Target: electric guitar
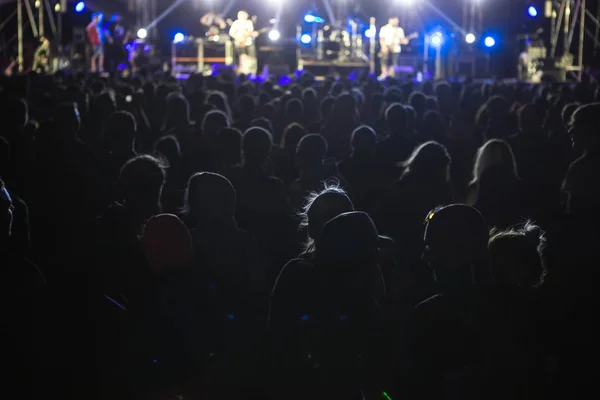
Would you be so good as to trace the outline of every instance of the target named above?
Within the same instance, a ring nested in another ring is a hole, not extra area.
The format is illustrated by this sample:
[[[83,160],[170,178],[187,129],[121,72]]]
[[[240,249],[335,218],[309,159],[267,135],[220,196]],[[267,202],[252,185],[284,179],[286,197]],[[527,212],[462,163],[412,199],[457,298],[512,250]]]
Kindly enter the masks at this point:
[[[410,41],[419,37],[419,33],[415,32],[407,36],[400,40],[400,45],[407,45]],[[380,56],[387,56],[390,52],[390,46],[387,46],[381,43],[381,47]]]
[[[235,42],[235,46],[238,48],[245,48],[251,46],[256,38],[257,37],[261,34],[266,32],[270,29],[268,28],[261,28],[263,29],[252,31],[240,36]]]

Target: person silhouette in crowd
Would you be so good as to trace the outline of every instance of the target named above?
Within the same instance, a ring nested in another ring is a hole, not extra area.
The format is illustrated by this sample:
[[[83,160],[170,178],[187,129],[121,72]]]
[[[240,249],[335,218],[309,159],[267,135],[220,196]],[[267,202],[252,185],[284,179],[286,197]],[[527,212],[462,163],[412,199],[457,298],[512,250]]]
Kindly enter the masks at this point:
[[[105,125],[103,133],[106,151],[106,170],[109,171],[107,178],[109,182],[114,184],[118,177],[121,167],[130,159],[136,156],[135,147],[135,140],[137,128],[137,124],[135,118],[131,113],[123,111],[118,111],[110,115]]]
[[[230,170],[238,166],[242,163],[242,134],[238,129],[232,128],[223,128],[218,134],[216,138],[216,155],[218,159],[218,166],[217,171],[222,174],[228,174]]]
[[[303,137],[298,144],[296,152],[296,165],[299,172],[299,176],[290,186],[289,193],[290,203],[293,209],[297,210],[301,208],[303,204],[303,199],[311,192],[319,190],[323,182],[329,180],[340,183],[343,187],[346,183],[340,175],[339,177],[337,166],[333,160],[327,160],[328,144],[326,140],[323,136],[316,134],[311,134]]]
[[[488,247],[488,230],[486,221],[478,211],[466,205],[455,204],[434,209],[428,214],[424,240],[425,244],[423,258],[429,265],[435,280],[436,294],[417,304],[407,323],[403,347],[408,352],[405,366],[406,394],[420,398],[430,398],[435,395],[454,396],[459,395],[470,398],[475,394],[489,393],[478,386],[484,378],[478,376],[483,365],[479,365],[478,352],[483,351],[485,346],[491,346],[484,341],[489,338],[483,317],[490,309],[485,293],[479,291],[478,287],[491,281]]]
[[[221,130],[230,126],[230,120],[224,112],[216,110],[212,110],[207,113],[199,126],[201,130],[201,134],[197,131],[195,137],[190,142],[186,144],[189,152],[186,156],[187,161],[191,170],[196,171],[209,170],[214,171],[217,167],[217,160],[215,160],[215,147],[218,134]]]
[[[295,164],[296,150],[301,139],[308,133],[303,126],[297,123],[292,123],[285,128],[282,135],[279,147],[274,147],[271,156],[275,164],[277,175],[282,177],[286,186],[289,186],[298,176]]]
[[[372,209],[375,204],[375,199],[379,197],[382,191],[392,182],[397,179],[400,174],[400,170],[391,163],[388,163],[376,157],[376,133],[371,127],[364,125],[357,128],[352,134],[351,140],[352,152],[351,157],[339,163],[338,167],[341,174],[347,181],[349,186],[353,200],[359,209],[366,210]]]
[[[505,230],[491,230],[489,242],[489,249],[492,275],[495,282],[511,290],[528,292],[542,284],[546,274],[546,270],[543,259],[543,252],[546,245],[546,240],[544,232],[530,221],[526,221],[522,226]]]
[[[595,121],[600,110],[600,103],[594,103],[578,108],[573,115],[571,122],[570,133],[574,148],[583,154],[582,156],[572,163],[569,167],[563,183],[562,190],[568,195],[567,208],[570,215],[586,220],[590,223],[598,221],[593,211],[600,198],[600,186],[596,178],[598,169],[600,157],[598,157],[599,143],[599,136]]]
[[[160,138],[154,145],[154,154],[159,158],[163,160],[168,167],[166,174],[166,180],[161,197],[161,203],[164,211],[174,213],[181,207],[181,203],[186,182],[184,178],[186,173],[185,163],[181,151],[180,144],[176,137],[171,135]]]
[[[310,193],[305,200],[306,204],[301,215],[300,227],[300,231],[306,233],[307,239],[302,256],[310,258],[314,254],[316,247],[316,243],[320,237],[325,223],[336,216],[345,212],[349,212],[354,211],[354,205],[344,190],[339,186],[326,183],[322,191]]]
[[[227,177],[235,189],[236,195],[236,219],[241,229],[247,230],[257,239],[262,250],[266,255],[270,268],[278,268],[282,265],[284,256],[290,250],[289,234],[293,226],[292,220],[284,185],[280,179],[267,174],[265,168],[272,148],[272,137],[265,129],[254,127],[244,132],[242,139],[242,149],[243,161],[241,166],[230,170]]]
[[[351,94],[345,93],[336,98],[333,108],[327,120],[320,131],[321,135],[326,139],[329,146],[327,154],[339,160],[344,159],[350,155],[350,138],[353,131],[359,126],[359,122],[356,107],[356,103]]]
[[[379,237],[376,228],[368,215],[361,212],[346,212],[335,217],[325,224],[312,261],[305,259],[295,259],[288,262],[281,272],[272,291],[269,321],[273,339],[272,343],[279,382],[286,384],[300,380],[306,383],[302,386],[304,395],[312,392],[319,383],[308,373],[317,362],[322,373],[327,373],[328,381],[317,387],[330,394],[334,389],[346,393],[360,393],[360,387],[368,383],[374,370],[370,357],[379,338],[367,326],[374,327],[382,316],[381,309],[385,293],[385,281],[378,265]],[[339,383],[353,377],[353,383]],[[312,355],[306,360],[306,352]],[[359,352],[362,356],[357,358]]]
[[[519,109],[518,115],[519,132],[515,135],[511,136],[508,141],[515,157],[520,177],[526,190],[524,194],[524,202],[528,210],[535,209],[547,211],[551,210],[555,211],[560,205],[560,182],[565,172],[566,166],[561,164],[560,160],[565,160],[569,153],[568,148],[557,154],[552,150],[548,136],[543,129],[544,116],[541,110],[533,104],[527,104]],[[540,213],[530,215],[538,217]],[[557,163],[549,162],[554,159]],[[549,166],[556,166],[550,170]]]
[[[408,116],[405,108],[402,104],[394,103],[389,106],[385,111],[385,117],[388,133],[388,137],[377,144],[377,158],[384,162],[396,163],[405,161],[410,155],[414,148],[415,144],[410,137],[409,133],[407,120]]]
[[[166,135],[173,135],[181,139],[185,139],[190,132],[192,125],[190,118],[190,107],[189,103],[185,97],[178,93],[171,93],[166,100],[166,107],[164,113],[164,119],[162,127],[162,133]]]
[[[376,215],[381,232],[392,237],[399,247],[399,261],[417,273],[416,279],[423,285],[430,280],[420,267],[420,250],[422,246],[423,230],[423,218],[431,209],[440,205],[445,205],[453,202],[453,192],[449,177],[449,171],[451,160],[444,146],[436,142],[427,142],[416,148],[410,158],[403,163],[405,169],[400,178],[391,185],[383,195]]]
[[[256,105],[255,101],[253,97],[249,95],[243,95],[237,100],[236,105],[237,116],[236,121],[233,126],[241,131],[244,131],[249,128],[256,112]]]
[[[485,143],[478,151],[473,170],[473,179],[469,187],[469,193],[466,203],[478,209],[484,216],[490,227],[504,228],[517,223],[522,216],[523,206],[522,184],[517,171],[517,165],[510,146],[504,140],[494,139]]]
[[[90,242],[92,248],[85,257],[95,254],[93,262],[95,266],[93,273],[97,280],[92,291],[101,290],[116,297],[123,296],[135,306],[139,307],[150,284],[151,275],[145,261],[140,240],[146,220],[162,211],[160,199],[166,176],[165,167],[158,159],[148,155],[142,155],[127,161],[120,171],[118,186],[120,195],[117,201],[111,204],[95,224],[94,240]]]

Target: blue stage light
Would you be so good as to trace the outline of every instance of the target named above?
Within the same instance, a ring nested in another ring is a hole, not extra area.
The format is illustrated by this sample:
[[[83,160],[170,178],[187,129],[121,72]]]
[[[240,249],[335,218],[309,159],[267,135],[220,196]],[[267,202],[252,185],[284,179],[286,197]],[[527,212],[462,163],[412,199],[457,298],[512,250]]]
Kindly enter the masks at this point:
[[[441,45],[443,36],[442,35],[440,32],[435,32],[437,33],[432,34],[430,38],[430,43],[433,47],[437,47]]]
[[[84,2],[82,1],[81,1],[77,3],[75,7],[75,11],[79,13],[83,11],[85,11],[84,10],[86,6]]]
[[[312,23],[315,22],[315,16],[308,14],[306,16],[305,14],[304,21],[308,23]]]
[[[484,45],[489,48],[495,46],[496,42],[494,38],[490,36],[489,36],[484,39]]]
[[[174,35],[173,43],[179,43],[184,41],[185,37],[185,35],[183,33],[179,32]]]
[[[311,43],[312,39],[311,35],[307,34],[303,34],[301,37],[301,41],[303,44],[307,44]]]
[[[538,11],[536,7],[532,5],[528,7],[528,13],[530,17],[534,18],[538,16]]]

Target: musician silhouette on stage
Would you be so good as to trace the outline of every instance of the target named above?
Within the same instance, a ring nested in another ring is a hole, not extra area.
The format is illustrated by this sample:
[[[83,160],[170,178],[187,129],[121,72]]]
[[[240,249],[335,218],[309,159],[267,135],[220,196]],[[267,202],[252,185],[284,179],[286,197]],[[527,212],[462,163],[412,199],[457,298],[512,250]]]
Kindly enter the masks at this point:
[[[399,20],[397,17],[393,17],[388,20],[388,24],[384,25],[380,30],[379,39],[381,50],[380,55],[382,75],[382,79],[388,76],[394,76],[397,67],[402,45],[409,44],[403,28],[399,27]]]
[[[253,21],[249,18],[249,14],[245,11],[239,11],[237,15],[237,20],[232,23],[229,34],[234,43],[235,51],[238,58],[238,73],[248,74],[253,73],[256,56],[256,49],[254,43],[254,39],[256,34]]]

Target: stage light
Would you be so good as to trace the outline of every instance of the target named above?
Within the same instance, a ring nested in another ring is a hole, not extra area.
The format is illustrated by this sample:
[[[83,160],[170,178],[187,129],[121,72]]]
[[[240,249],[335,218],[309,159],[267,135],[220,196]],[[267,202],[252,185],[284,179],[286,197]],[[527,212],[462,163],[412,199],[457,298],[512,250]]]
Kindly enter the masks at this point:
[[[471,33],[468,33],[465,37],[465,39],[466,43],[471,44],[475,42],[475,35]]]
[[[529,16],[533,18],[537,17],[538,13],[538,11],[536,7],[532,5],[528,7],[528,12]]]
[[[137,34],[138,38],[143,39],[145,39],[147,36],[147,30],[143,28],[140,28],[137,32]]]
[[[85,11],[84,10],[86,6],[84,2],[82,1],[81,1],[77,3],[75,7],[75,11],[79,13],[83,11]]]
[[[269,31],[268,36],[268,38],[272,41],[278,41],[280,38],[280,33],[278,30],[272,29],[274,30]]]
[[[308,14],[306,16],[305,14],[304,20],[305,22],[310,23],[314,23],[315,21],[315,16]]]
[[[185,39],[185,35],[183,33],[179,32],[175,34],[173,39],[173,43],[180,43],[184,41]]]
[[[60,3],[56,3],[54,8],[55,12],[60,12],[61,8],[61,7]]]
[[[403,5],[408,6],[412,5],[412,0],[397,0],[397,2],[402,4]]]
[[[301,42],[304,44],[310,44],[312,40],[312,39],[311,35],[307,34],[303,34],[301,37]]]
[[[485,38],[484,41],[485,46],[489,48],[493,47],[496,43],[495,39],[493,37],[489,36]]]
[[[374,38],[376,35],[376,29],[373,27],[371,27],[365,31],[365,36],[370,39]]]
[[[432,34],[430,38],[430,43],[433,47],[437,47],[441,45],[442,41],[442,34],[439,32],[435,32],[437,33]]]

